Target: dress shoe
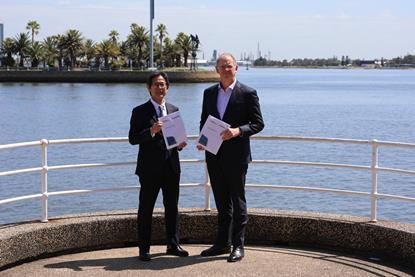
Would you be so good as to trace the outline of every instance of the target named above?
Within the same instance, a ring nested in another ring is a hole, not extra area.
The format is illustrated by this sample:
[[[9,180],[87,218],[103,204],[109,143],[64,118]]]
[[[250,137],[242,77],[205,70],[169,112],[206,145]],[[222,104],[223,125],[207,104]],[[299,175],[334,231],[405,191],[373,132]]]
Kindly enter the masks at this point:
[[[179,245],[175,246],[168,246],[166,252],[166,254],[171,255],[182,257],[186,257],[190,254]]]
[[[231,252],[231,247],[229,246],[224,246],[226,247],[215,245],[214,245],[209,248],[201,252],[200,256],[215,256],[225,254],[227,254]]]
[[[242,259],[244,256],[244,248],[240,246],[238,247],[234,247],[233,250],[227,260],[229,262],[236,262],[242,260]]]
[[[140,252],[139,257],[140,260],[143,261],[149,261],[151,260],[151,256],[150,256],[149,252]]]

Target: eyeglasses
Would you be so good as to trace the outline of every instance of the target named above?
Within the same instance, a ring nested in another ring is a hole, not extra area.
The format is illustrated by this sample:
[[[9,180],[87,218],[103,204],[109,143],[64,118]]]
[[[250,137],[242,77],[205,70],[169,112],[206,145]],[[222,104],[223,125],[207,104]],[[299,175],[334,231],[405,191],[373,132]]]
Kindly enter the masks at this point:
[[[227,69],[230,69],[234,67],[234,65],[232,64],[227,64],[225,65],[219,65],[216,67],[223,70]]]
[[[153,86],[160,88],[165,88],[167,86],[166,83],[161,82],[159,83],[152,83],[152,87]]]

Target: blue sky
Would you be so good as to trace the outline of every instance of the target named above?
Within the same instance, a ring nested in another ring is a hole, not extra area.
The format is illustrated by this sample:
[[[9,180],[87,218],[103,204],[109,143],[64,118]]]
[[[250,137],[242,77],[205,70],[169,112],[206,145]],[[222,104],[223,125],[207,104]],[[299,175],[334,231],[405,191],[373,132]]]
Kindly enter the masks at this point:
[[[408,53],[415,54],[415,38],[413,34],[415,29],[415,0],[258,0],[254,1],[212,0],[207,1],[173,0],[155,0],[156,11],[155,24],[163,23],[167,26],[170,37],[175,37],[178,32],[182,31],[189,34],[198,34],[202,44],[202,51],[199,56],[211,57],[213,50],[233,52],[239,59],[242,53],[257,55],[258,42],[263,55],[270,55],[272,59],[280,59],[329,57],[347,55],[352,58],[370,59],[383,57],[388,58],[404,55]],[[5,37],[13,37],[18,33],[24,31],[28,20],[36,20],[41,24],[40,39],[53,34],[62,33],[71,28],[80,30],[84,37],[99,41],[107,37],[109,31],[115,29],[120,33],[120,39],[124,40],[129,32],[129,27],[133,22],[149,28],[149,0],[35,0],[0,0],[0,20],[4,23]]]

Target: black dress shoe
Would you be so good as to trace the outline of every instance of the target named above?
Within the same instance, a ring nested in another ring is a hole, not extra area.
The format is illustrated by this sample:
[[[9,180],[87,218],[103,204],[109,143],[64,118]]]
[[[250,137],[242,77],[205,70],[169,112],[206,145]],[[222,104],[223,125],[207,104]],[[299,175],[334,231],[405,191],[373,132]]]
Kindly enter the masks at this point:
[[[179,245],[176,246],[168,246],[166,252],[166,254],[171,255],[182,257],[186,257],[190,254]]]
[[[227,254],[231,252],[231,247],[229,246],[224,246],[226,247],[215,245],[214,245],[209,248],[201,252],[200,256],[215,256],[225,254]]]
[[[229,262],[236,262],[242,260],[242,259],[244,256],[244,248],[240,246],[238,247],[234,247],[233,250],[227,260]]]
[[[149,253],[147,252],[140,252],[139,257],[140,260],[143,261],[150,261],[151,259],[151,257]]]

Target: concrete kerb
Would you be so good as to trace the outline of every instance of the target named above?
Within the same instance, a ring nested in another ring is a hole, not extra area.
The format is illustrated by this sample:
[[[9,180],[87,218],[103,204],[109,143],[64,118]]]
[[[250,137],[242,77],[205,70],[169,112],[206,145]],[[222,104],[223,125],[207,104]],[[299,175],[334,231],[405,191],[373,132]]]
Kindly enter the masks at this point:
[[[66,71],[0,71],[0,82],[51,82],[85,83],[145,83],[150,72],[148,71]],[[172,83],[194,83],[217,82],[219,81],[219,75],[214,71],[167,71],[169,78]]]
[[[307,212],[295,212],[260,209],[251,209],[249,213],[249,221],[247,231],[247,244],[254,244],[303,246],[328,249],[356,253],[361,253],[386,260],[392,260],[398,263],[411,266],[415,265],[415,225],[386,221],[371,223],[368,218]],[[18,224],[0,226],[0,270],[24,262],[44,257],[53,256],[63,253],[136,245],[137,221],[135,210],[114,212],[76,215],[50,219],[49,223],[29,222]],[[216,230],[216,212],[197,209],[183,209],[181,213],[181,238],[183,243],[212,243]],[[156,210],[153,219],[153,234],[152,238],[154,243],[164,243],[164,218],[162,210]]]

